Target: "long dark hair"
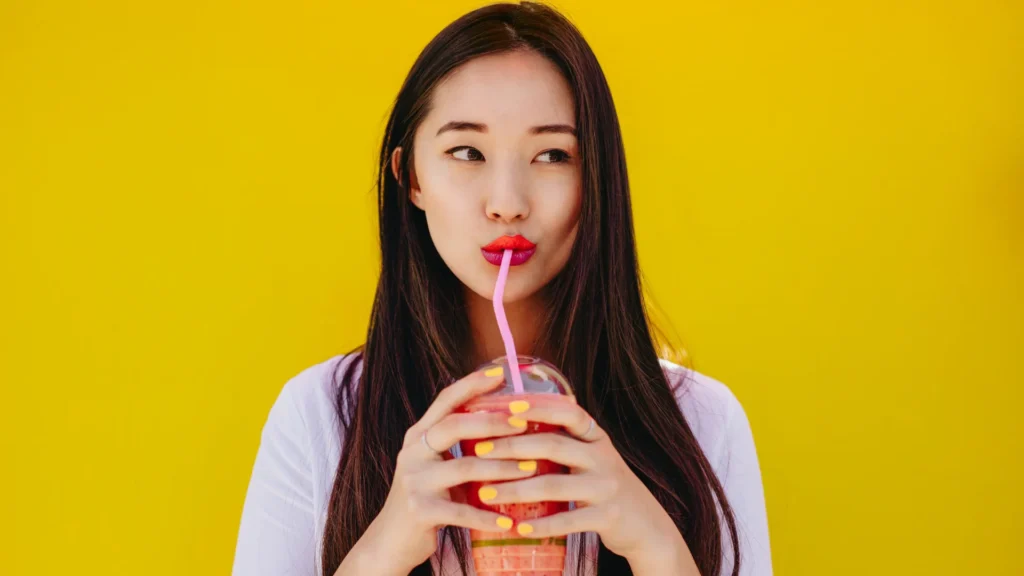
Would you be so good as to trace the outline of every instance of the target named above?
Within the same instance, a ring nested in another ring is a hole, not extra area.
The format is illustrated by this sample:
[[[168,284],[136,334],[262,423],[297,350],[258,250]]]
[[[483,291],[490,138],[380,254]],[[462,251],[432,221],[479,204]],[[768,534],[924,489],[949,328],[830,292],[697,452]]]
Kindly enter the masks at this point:
[[[476,56],[531,49],[553,61],[573,89],[582,174],[582,203],[579,230],[567,265],[543,290],[548,308],[537,344],[571,380],[579,402],[607,432],[624,459],[674,520],[704,576],[717,576],[723,567],[723,522],[727,525],[733,551],[738,551],[735,520],[721,485],[679,409],[656,352],[640,282],[624,149],[611,93],[598,61],[579,31],[557,11],[538,3],[494,4],[470,12],[446,27],[427,45],[413,65],[395,101],[380,151],[378,181],[379,234],[381,269],[366,340],[344,370],[337,370],[337,405],[344,443],[328,508],[321,559],[324,576],[331,576],[384,506],[406,430],[419,420],[443,386],[473,370],[466,355],[470,333],[461,283],[447,267],[432,244],[424,215],[407,199],[414,133],[429,110],[433,88],[450,72]],[[599,574],[632,574],[627,562],[601,545],[596,563]],[[467,566],[466,541],[456,529],[446,526],[442,542],[452,543],[464,574]],[[391,172],[390,157],[399,145],[403,150],[398,178]],[[428,560],[411,573],[426,576],[432,573]],[[579,552],[576,567],[582,569],[587,559]],[[739,573],[739,558],[734,556],[732,575]],[[363,364],[359,379],[355,377],[357,360]]]

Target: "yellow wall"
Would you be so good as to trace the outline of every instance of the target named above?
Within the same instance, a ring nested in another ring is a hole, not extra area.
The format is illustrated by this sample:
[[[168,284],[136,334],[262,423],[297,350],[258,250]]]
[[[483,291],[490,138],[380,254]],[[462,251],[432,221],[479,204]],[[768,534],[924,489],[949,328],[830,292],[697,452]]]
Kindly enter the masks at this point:
[[[626,137],[641,255],[650,289],[698,368],[729,383],[748,409],[762,458],[777,574],[1016,574],[1024,508],[1019,490],[1024,200],[1023,11],[1018,2],[761,2],[623,3],[584,0],[560,3],[589,37],[611,81]],[[0,259],[2,265],[0,573],[7,574],[227,574],[242,502],[263,418],[284,381],[296,372],[361,341],[376,278],[371,165],[388,106],[414,57],[435,32],[477,2],[16,2],[0,1]]]

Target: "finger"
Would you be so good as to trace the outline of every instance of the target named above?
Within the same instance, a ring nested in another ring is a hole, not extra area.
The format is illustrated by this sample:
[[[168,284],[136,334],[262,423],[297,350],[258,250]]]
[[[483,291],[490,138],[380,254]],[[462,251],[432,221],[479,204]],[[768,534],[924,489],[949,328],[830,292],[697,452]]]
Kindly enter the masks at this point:
[[[478,456],[489,459],[538,460],[544,459],[576,469],[591,470],[595,467],[595,446],[557,433],[537,433],[496,439],[492,441],[493,449],[483,454],[478,452]]]
[[[523,479],[535,475],[537,468],[535,461],[520,462],[505,460],[485,460],[475,457],[468,456],[439,463],[430,466],[417,473],[415,483],[424,490],[433,491],[452,488],[470,482],[488,482]]]
[[[511,518],[487,510],[479,509],[467,504],[435,499],[423,507],[422,512],[426,519],[431,525],[438,526],[448,525],[469,528],[489,532],[505,532],[511,529],[513,522]]]
[[[480,371],[474,372],[455,382],[442,390],[417,424],[421,430],[428,429],[457,408],[476,396],[497,388],[500,383],[504,382],[504,376],[500,371],[491,369],[495,371]]]
[[[606,488],[605,483],[588,475],[556,474],[546,474],[530,478],[481,487],[481,500],[489,504],[524,503],[532,503],[549,501],[562,502],[574,501],[589,504],[593,504],[604,499],[609,492]]]
[[[505,436],[525,432],[527,428],[524,421],[518,420],[523,426],[514,426],[509,416],[503,413],[457,413],[448,415],[427,430],[427,440],[429,445],[438,452],[447,451],[461,440],[487,438]]]
[[[516,528],[519,534],[533,538],[541,538],[565,535],[582,532],[600,532],[606,529],[608,523],[605,512],[599,507],[586,507],[559,513],[549,516],[530,520],[519,523]]]
[[[576,404],[565,402],[552,402],[543,404],[531,405],[528,410],[518,416],[530,422],[546,423],[563,427],[570,434],[588,442],[594,442],[607,438],[607,434],[595,422],[591,430],[591,424],[592,418],[583,408]]]

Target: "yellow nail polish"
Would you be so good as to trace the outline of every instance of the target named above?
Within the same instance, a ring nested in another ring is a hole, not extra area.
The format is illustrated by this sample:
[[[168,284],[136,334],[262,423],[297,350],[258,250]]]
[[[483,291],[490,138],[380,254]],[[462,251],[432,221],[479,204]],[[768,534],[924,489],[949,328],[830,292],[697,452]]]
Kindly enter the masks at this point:
[[[537,462],[534,460],[529,460],[527,461],[522,461],[518,463],[519,470],[524,471],[532,472],[537,470]]]
[[[530,524],[526,523],[521,523],[517,525],[517,530],[520,535],[527,535],[533,532],[534,528]]]
[[[499,517],[496,521],[497,525],[501,528],[506,530],[510,529],[513,525],[513,520],[508,517]]]
[[[516,416],[508,417],[508,423],[512,426],[518,428],[526,428],[528,423],[525,419]]]
[[[503,368],[499,366],[497,367],[493,367],[485,371],[484,374],[487,377],[492,377],[497,376],[503,374]]]
[[[482,456],[487,454],[491,452],[494,448],[493,442],[487,441],[483,442],[480,442],[475,445],[475,454],[478,456]]]
[[[478,490],[478,494],[481,501],[487,501],[492,500],[497,497],[497,490],[490,486],[483,486]]]
[[[512,414],[520,414],[529,410],[530,406],[529,402],[522,400],[518,400],[510,403],[509,408]]]

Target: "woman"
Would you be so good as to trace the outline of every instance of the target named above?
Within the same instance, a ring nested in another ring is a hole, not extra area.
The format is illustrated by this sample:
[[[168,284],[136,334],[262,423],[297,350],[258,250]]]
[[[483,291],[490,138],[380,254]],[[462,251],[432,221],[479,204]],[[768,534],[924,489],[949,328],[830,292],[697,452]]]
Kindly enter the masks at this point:
[[[721,384],[657,357],[641,294],[624,152],[611,94],[598,62],[579,32],[557,12],[536,3],[490,5],[463,16],[434,38],[415,62],[393,106],[380,155],[379,220],[382,267],[365,346],[304,371],[285,385],[266,422],[244,508],[234,567],[235,576],[277,575],[473,574],[463,529],[494,530],[501,517],[461,502],[459,486],[469,481],[500,482],[499,501],[574,501],[576,509],[532,522],[534,537],[571,534],[565,574],[768,575],[771,571],[761,478],[748,421],[736,398]],[[498,385],[499,379],[472,372],[474,367],[505,354],[490,301],[498,271],[491,243],[507,236],[536,246],[517,252],[504,294],[506,312],[520,353],[543,357],[559,367],[573,384],[579,406],[525,412],[523,418],[564,426],[569,435],[523,434],[501,416],[452,414],[458,406]],[[489,454],[453,459],[446,453],[462,439],[500,436]],[[570,475],[534,478],[517,463],[544,458],[572,467]]]

